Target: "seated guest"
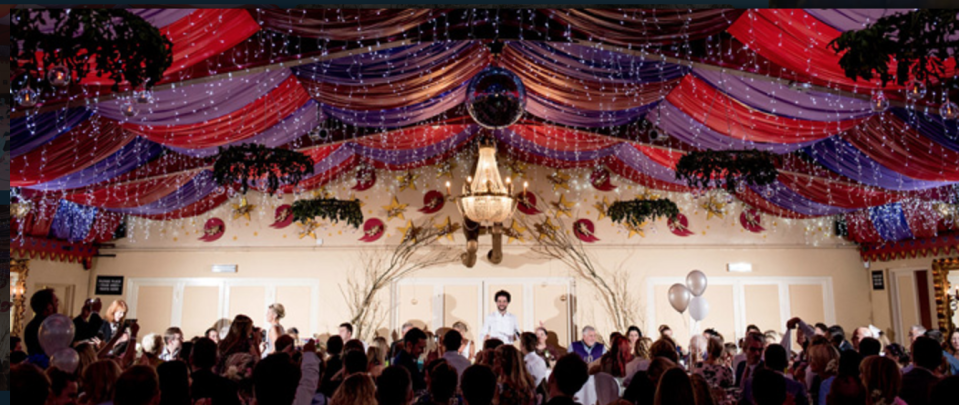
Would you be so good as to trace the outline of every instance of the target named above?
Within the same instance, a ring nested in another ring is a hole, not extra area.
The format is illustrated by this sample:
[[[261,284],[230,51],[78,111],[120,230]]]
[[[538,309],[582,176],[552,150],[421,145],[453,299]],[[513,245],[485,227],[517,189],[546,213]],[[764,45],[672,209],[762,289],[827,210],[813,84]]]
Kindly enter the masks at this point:
[[[632,379],[636,373],[647,370],[657,358],[664,358],[669,360],[674,364],[678,363],[679,357],[676,347],[672,339],[665,335],[651,345],[650,350],[650,361],[646,362],[641,362],[624,378],[623,383],[624,386],[629,386]]]
[[[504,344],[502,340],[495,338],[491,338],[484,341],[483,350],[494,350],[498,348],[500,346]]]
[[[912,369],[902,375],[902,389],[899,396],[910,405],[923,405],[932,404],[929,400],[931,389],[939,379],[936,371],[942,363],[943,351],[936,341],[927,337],[919,336],[912,342]]]
[[[549,336],[549,331],[542,325],[536,329],[535,334],[537,338],[536,353],[544,359],[548,367],[556,361],[562,354],[559,348],[548,342]]]
[[[489,367],[481,365],[473,365],[465,370],[462,380],[462,392],[465,405],[491,405],[497,389],[497,379],[495,374]]]
[[[732,387],[734,383],[734,377],[733,370],[725,364],[724,357],[725,348],[721,340],[717,337],[710,337],[707,343],[707,356],[706,360],[702,366],[694,370],[694,373],[702,375],[711,387],[726,389]]]
[[[898,366],[894,360],[876,355],[872,355],[865,358],[861,364],[861,380],[868,394],[867,401],[868,405],[876,405],[880,404],[891,405],[905,405],[904,401],[898,397],[899,392],[901,388],[901,373]]]
[[[451,398],[453,399],[459,383],[459,378],[456,370],[447,362],[442,360],[438,360],[439,363],[430,368],[428,386],[428,392],[420,397],[416,402],[417,405],[450,405]],[[465,360],[467,359],[458,353],[453,352],[454,355]]]
[[[78,397],[78,380],[74,374],[64,372],[56,368],[48,368],[45,373],[50,381],[50,396],[46,405],[76,405]]]
[[[194,344],[190,357],[190,364],[192,371],[191,399],[195,402],[204,398],[211,398],[211,405],[239,405],[237,394],[237,388],[235,383],[214,373],[213,369],[216,364],[216,343],[209,338],[200,338]]]
[[[330,405],[376,405],[376,391],[375,386],[371,378],[364,374],[354,374],[345,379],[330,401]]]
[[[691,382],[688,376],[684,370],[678,367],[674,367],[666,371],[662,376],[659,381],[654,401],[654,405],[695,405],[695,399]]]
[[[594,328],[590,326],[586,326],[582,331],[582,341],[573,342],[568,349],[568,353],[574,353],[580,356],[587,364],[599,359],[602,355],[606,353],[606,349],[602,343],[597,343],[596,332]]]
[[[383,370],[383,371],[376,381],[376,397],[378,405],[408,405],[412,403],[414,397],[414,393],[411,384],[410,374],[406,368],[396,365],[391,365]],[[407,332],[408,335],[413,329]]]
[[[449,365],[455,369],[457,375],[461,376],[466,369],[471,365],[469,359],[461,354],[462,336],[456,329],[446,332],[443,338],[443,344],[445,351],[442,358],[446,360]]]
[[[632,359],[632,350],[627,339],[623,335],[618,335],[611,342],[610,349],[602,356],[597,364],[591,367],[591,374],[602,372],[609,374],[616,378],[621,383],[626,374],[626,366]]]
[[[693,391],[693,395],[696,405],[714,405],[714,401],[712,393],[712,388],[702,375],[698,374],[690,374],[690,380]]]
[[[113,405],[155,405],[159,403],[161,394],[158,375],[151,366],[135,366],[123,372],[117,381],[113,401]]]
[[[392,364],[405,368],[409,374],[414,392],[420,391],[426,388],[424,377],[417,365],[417,360],[424,351],[426,344],[426,336],[424,332],[416,327],[408,331],[404,337],[403,345],[402,349],[393,360]]]
[[[511,345],[503,345],[496,349],[496,360],[492,369],[498,377],[499,390],[496,396],[498,405],[524,405],[530,403],[535,397],[535,386],[534,381],[524,365],[522,353]]]
[[[780,373],[767,368],[756,370],[751,380],[751,390],[744,393],[745,397],[747,392],[752,399],[752,402],[743,402],[746,403],[753,403],[757,405],[783,405],[787,400],[787,379]]]
[[[301,371],[291,360],[290,356],[284,353],[269,355],[255,366],[253,378],[254,384],[254,393],[257,405],[293,405],[297,390],[301,377]]]
[[[575,404],[573,397],[579,392],[589,379],[588,368],[586,364],[581,357],[575,354],[569,354],[558,359],[548,379],[548,394],[549,398],[548,405],[571,405]]]
[[[881,343],[876,338],[867,337],[860,340],[858,344],[858,348],[859,352],[864,358],[870,356],[875,355],[879,355],[881,352]]]

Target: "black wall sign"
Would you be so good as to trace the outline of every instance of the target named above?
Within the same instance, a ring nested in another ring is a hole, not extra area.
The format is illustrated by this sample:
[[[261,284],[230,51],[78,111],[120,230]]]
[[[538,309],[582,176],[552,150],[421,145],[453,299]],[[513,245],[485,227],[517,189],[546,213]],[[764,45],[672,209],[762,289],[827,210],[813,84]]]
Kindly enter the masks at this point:
[[[97,276],[95,295],[123,295],[123,276]]]
[[[884,290],[884,275],[882,269],[877,271],[872,271],[872,280],[873,290]]]

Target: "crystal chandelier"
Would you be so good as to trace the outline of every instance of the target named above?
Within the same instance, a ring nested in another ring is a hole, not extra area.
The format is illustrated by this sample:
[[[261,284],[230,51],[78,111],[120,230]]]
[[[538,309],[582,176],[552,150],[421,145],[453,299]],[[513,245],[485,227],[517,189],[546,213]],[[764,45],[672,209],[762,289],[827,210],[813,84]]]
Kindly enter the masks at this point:
[[[479,148],[479,155],[474,175],[469,177],[463,187],[462,195],[455,198],[456,204],[466,223],[464,229],[467,234],[467,251],[463,258],[464,265],[471,268],[475,263],[479,228],[489,228],[489,232],[493,238],[493,249],[487,257],[494,263],[499,263],[502,259],[501,243],[503,223],[513,215],[517,205],[517,199],[513,197],[513,187],[511,179],[507,178],[505,184],[500,175],[496,159],[496,149],[491,143],[482,143]],[[447,192],[449,195],[449,183],[447,183]]]

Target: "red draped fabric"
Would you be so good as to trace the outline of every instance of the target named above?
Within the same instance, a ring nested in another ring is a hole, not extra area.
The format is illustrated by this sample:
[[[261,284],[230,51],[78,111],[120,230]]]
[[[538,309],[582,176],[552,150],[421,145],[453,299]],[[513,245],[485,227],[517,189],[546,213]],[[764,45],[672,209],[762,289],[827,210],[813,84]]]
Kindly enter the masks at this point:
[[[137,207],[149,204],[175,191],[195,177],[198,172],[188,172],[157,178],[120,184],[114,184],[88,192],[68,195],[66,199],[80,204],[105,208],[128,208]]]
[[[785,185],[802,196],[815,202],[832,206],[853,209],[858,209],[882,205],[902,199],[900,194],[866,186],[786,171],[780,171],[778,180]]]
[[[326,158],[330,156],[333,152],[342,148],[346,144],[335,144],[333,145],[324,145],[316,147],[301,151],[301,152],[312,160],[314,164],[317,164]]]
[[[870,118],[862,125],[847,132],[842,138],[885,167],[912,178],[930,181],[959,182],[959,152],[953,151],[930,139],[922,136],[907,124],[891,114]]]
[[[319,188],[340,175],[350,170],[354,165],[357,160],[356,154],[347,159],[338,165],[331,168],[321,173],[318,173],[311,177],[300,182],[296,187],[296,188],[304,190],[311,190]],[[293,186],[282,186],[283,193],[291,193],[295,191]]]
[[[174,153],[166,153],[160,157],[126,174],[114,178],[111,183],[116,184],[186,171],[195,171],[206,168],[211,170],[216,158],[198,158],[190,157]],[[104,183],[98,185],[94,185],[85,189],[75,190],[78,192],[84,192],[80,190],[91,191]]]
[[[848,231],[849,238],[860,243],[869,243],[882,242],[883,239],[873,225],[868,210],[863,210],[844,215]]]
[[[798,219],[804,219],[814,217],[810,215],[806,215],[784,208],[769,201],[753,191],[752,189],[747,187],[744,191],[736,194],[737,198],[746,204],[764,213],[785,218]]]
[[[732,9],[702,9],[690,10],[678,9],[575,9],[551,10],[549,16],[585,36],[620,45],[639,45],[650,46],[665,45],[699,39],[718,34],[732,23],[744,11]]]
[[[458,124],[454,125],[443,125],[434,129],[431,125],[423,125],[386,132],[381,134],[364,137],[352,142],[365,147],[387,150],[405,150],[421,148],[437,144],[446,140],[462,132],[472,125],[467,124]]]
[[[26,154],[11,160],[11,187],[25,187],[54,180],[86,168],[111,155],[134,139],[135,135],[124,130],[114,121],[95,115],[67,133],[61,135]]]
[[[938,233],[938,226],[942,215],[938,212],[936,203],[916,201],[918,202],[903,202],[903,212],[913,237],[917,239],[935,237]]]
[[[589,167],[596,166],[601,159],[595,160],[567,160],[552,158],[524,149],[514,147],[510,145],[502,145],[498,146],[502,152],[522,161],[528,163],[556,169],[568,169]]]
[[[190,125],[162,126],[141,125],[129,123],[124,124],[125,128],[158,143],[181,148],[203,148],[219,146],[246,139],[270,128],[300,108],[309,100],[309,96],[295,77],[291,76],[269,93],[234,112],[205,122]]]
[[[173,63],[163,75],[168,76],[194,65],[208,58],[220,54],[242,42],[260,30],[259,24],[253,19],[245,9],[199,9],[188,16],[165,27],[161,28],[161,33],[168,36],[173,42]]]
[[[11,230],[18,230],[20,234],[24,235],[42,237],[47,237],[55,215],[59,206],[59,201],[54,199],[29,199],[33,204],[33,208],[27,216],[21,220],[16,220],[16,218],[11,218],[12,223]]]
[[[679,160],[681,158],[686,154],[686,152],[669,149],[653,147],[636,144],[630,144],[635,148],[655,162],[674,171]]]
[[[89,233],[82,243],[86,244],[106,242],[112,240],[117,229],[124,218],[122,214],[112,212],[103,210],[98,210],[97,215]]]
[[[150,215],[135,215],[143,218],[155,220],[171,220],[191,217],[203,214],[219,206],[230,198],[227,192],[219,193],[213,192],[197,202],[187,206],[164,214]]]
[[[620,176],[625,178],[637,184],[655,189],[676,192],[687,192],[691,190],[687,187],[679,184],[670,183],[653,178],[642,173],[634,169],[615,157],[607,160],[606,166],[612,171]]]
[[[603,149],[619,144],[622,140],[610,138],[593,133],[574,129],[548,125],[524,124],[509,126],[510,131],[539,146],[554,151],[568,152],[583,151],[595,151]]]
[[[687,75],[677,87],[670,92],[666,99],[685,113],[714,130],[730,137],[754,142],[777,143],[800,143],[823,139],[851,128],[859,124],[862,120],[856,119],[833,122],[811,121],[784,117],[755,110],[729,97],[709,84],[691,75]]]
[[[251,11],[263,25],[267,29],[291,36],[349,41],[377,39],[397,35],[445,14],[448,10],[438,9],[348,9],[322,9],[310,10],[296,9],[286,10],[260,9]]]

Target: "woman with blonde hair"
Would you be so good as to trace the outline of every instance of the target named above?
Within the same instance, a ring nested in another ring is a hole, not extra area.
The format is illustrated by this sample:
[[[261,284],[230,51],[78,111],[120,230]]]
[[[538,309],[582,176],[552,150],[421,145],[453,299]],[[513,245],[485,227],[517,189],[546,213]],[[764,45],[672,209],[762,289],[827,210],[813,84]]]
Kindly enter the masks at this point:
[[[385,338],[379,336],[374,338],[373,345],[371,345],[367,351],[367,356],[369,364],[369,372],[371,376],[375,378],[379,376],[387,365],[386,355],[389,348],[389,346]]]
[[[283,305],[279,303],[274,303],[269,306],[266,316],[269,327],[266,339],[263,343],[262,355],[264,358],[275,351],[275,342],[282,336],[286,334],[284,327],[280,324],[280,320],[285,317],[285,309]]]
[[[497,395],[499,405],[528,405],[534,400],[535,388],[534,382],[525,365],[521,352],[512,345],[503,345],[495,349],[495,359],[493,363],[493,372],[499,376]]]
[[[348,377],[339,387],[335,392],[330,402],[330,405],[377,405],[376,395],[376,389],[372,379],[368,376],[364,374],[355,374]]]
[[[128,311],[128,307],[125,301],[121,300],[115,300],[110,305],[105,313],[104,322],[99,331],[103,336],[102,341],[110,341],[116,333],[122,333],[122,331],[117,331],[122,327],[125,316]]]
[[[828,342],[816,344],[809,347],[809,352],[810,368],[818,380],[818,384],[814,383],[810,388],[810,396],[813,400],[815,405],[825,405],[830,388],[838,373],[840,354],[836,348]]]
[[[876,355],[865,357],[860,366],[861,379],[867,393],[867,405],[907,405],[904,401],[898,397],[902,384],[902,377],[897,362],[891,359]]]

